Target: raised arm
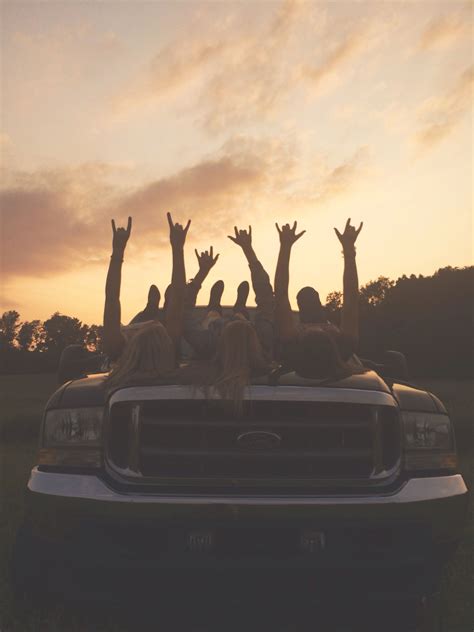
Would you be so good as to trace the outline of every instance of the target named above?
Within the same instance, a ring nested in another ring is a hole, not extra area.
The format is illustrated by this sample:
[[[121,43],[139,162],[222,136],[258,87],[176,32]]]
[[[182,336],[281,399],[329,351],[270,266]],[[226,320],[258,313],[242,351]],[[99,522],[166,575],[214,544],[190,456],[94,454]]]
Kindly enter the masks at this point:
[[[250,225],[248,230],[240,230],[234,226],[234,236],[228,236],[232,241],[241,247],[249,266],[251,274],[252,284],[255,294],[255,300],[257,306],[255,320],[255,327],[260,340],[268,359],[272,359],[273,353],[274,331],[274,296],[269,276],[258,259],[252,245],[252,230]]]
[[[121,333],[121,310],[120,299],[121,273],[124,254],[127,243],[131,233],[132,223],[132,218],[129,216],[128,221],[127,228],[116,228],[115,221],[111,219],[113,235],[112,253],[106,280],[105,297],[103,342],[105,351],[110,358],[114,359],[120,356],[124,343],[124,339]]]
[[[288,341],[296,335],[296,328],[290,303],[288,294],[289,278],[289,266],[291,250],[292,246],[306,231],[296,234],[297,223],[296,220],[291,228],[289,224],[283,225],[281,229],[276,225],[280,239],[280,247],[275,276],[275,322],[278,339],[282,342]]]
[[[273,320],[274,304],[273,290],[270,281],[269,276],[258,259],[252,245],[252,230],[250,225],[248,230],[240,230],[234,227],[235,236],[228,236],[229,239],[241,247],[249,265],[257,308],[257,310]]]
[[[344,264],[343,283],[343,303],[341,325],[342,331],[352,338],[356,346],[359,338],[359,292],[355,243],[363,225],[362,221],[358,229],[351,225],[349,217],[346,223],[344,231],[341,235],[337,228],[334,229],[339,240],[343,247]]]
[[[197,273],[193,279],[186,285],[186,308],[193,307],[195,306],[198,294],[204,281],[212,268],[216,263],[219,257],[218,253],[214,258],[213,247],[212,245],[209,250],[202,251],[200,255],[196,248],[195,252],[199,268]]]
[[[178,223],[174,224],[170,213],[166,213],[170,230],[170,241],[172,248],[172,278],[168,304],[165,316],[165,325],[169,335],[176,345],[181,335],[183,326],[183,318],[184,302],[186,287],[186,280],[184,258],[184,245],[191,220],[188,221],[185,227]]]

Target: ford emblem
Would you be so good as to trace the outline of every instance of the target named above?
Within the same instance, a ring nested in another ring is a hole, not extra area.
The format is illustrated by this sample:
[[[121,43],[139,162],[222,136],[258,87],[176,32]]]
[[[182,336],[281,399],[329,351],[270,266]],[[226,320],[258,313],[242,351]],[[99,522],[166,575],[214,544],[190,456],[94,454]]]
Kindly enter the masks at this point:
[[[238,445],[242,448],[252,450],[259,450],[272,449],[278,447],[282,440],[281,436],[273,432],[265,431],[249,431],[238,435],[237,440]]]

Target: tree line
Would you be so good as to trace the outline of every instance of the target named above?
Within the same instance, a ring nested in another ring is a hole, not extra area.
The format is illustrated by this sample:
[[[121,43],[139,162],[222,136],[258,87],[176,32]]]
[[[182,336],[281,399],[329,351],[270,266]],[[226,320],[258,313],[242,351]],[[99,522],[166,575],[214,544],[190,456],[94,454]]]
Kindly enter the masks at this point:
[[[14,310],[8,310],[0,318],[0,373],[6,373],[56,371],[62,350],[67,346],[73,344],[80,344],[92,352],[101,352],[102,326],[84,324],[77,318],[61,314],[57,312],[45,321],[36,320],[28,321],[21,321],[20,314]]]
[[[360,290],[360,355],[377,361],[382,359],[384,351],[390,349],[400,351],[406,355],[411,375],[461,377],[474,376],[472,328],[474,311],[474,266],[462,268],[444,267],[430,276],[417,275],[403,276],[394,281],[383,276],[362,286]],[[94,324],[88,325],[75,318],[57,312],[46,320],[22,321],[18,312],[10,309],[0,317],[0,373],[55,371],[61,352],[68,344],[81,344],[92,352],[101,350],[102,327]],[[326,299],[327,318],[336,324],[340,323],[342,292],[331,292]]]

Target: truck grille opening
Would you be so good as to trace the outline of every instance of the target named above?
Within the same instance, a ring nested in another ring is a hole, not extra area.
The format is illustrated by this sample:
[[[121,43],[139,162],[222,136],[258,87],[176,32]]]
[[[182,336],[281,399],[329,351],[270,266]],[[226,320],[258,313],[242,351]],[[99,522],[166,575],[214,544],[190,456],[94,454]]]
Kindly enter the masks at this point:
[[[244,418],[234,418],[220,401],[197,400],[168,400],[133,402],[117,402],[110,408],[107,452],[110,463],[125,475],[146,479],[171,479],[176,483],[192,479],[215,481],[231,480],[233,484],[265,480],[338,480],[369,481],[382,478],[397,465],[400,454],[400,428],[396,409],[386,406],[306,401],[252,401]]]

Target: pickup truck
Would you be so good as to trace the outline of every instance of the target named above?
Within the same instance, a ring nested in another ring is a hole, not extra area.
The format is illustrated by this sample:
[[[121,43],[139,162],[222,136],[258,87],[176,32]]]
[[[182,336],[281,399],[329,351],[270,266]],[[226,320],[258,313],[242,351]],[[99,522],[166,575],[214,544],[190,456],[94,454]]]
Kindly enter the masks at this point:
[[[137,577],[150,568],[185,574],[191,571],[235,571],[304,572],[320,579],[320,589],[367,593],[374,599],[388,594],[420,598],[434,592],[444,566],[460,537],[466,514],[467,488],[458,470],[453,427],[445,407],[433,394],[401,382],[382,378],[373,370],[332,383],[318,384],[291,374],[280,378],[276,385],[261,381],[248,387],[248,414],[236,420],[218,401],[204,397],[200,390],[186,385],[135,385],[108,392],[104,387],[105,374],[91,375],[65,383],[49,398],[42,423],[38,459],[27,484],[27,512],[15,549],[14,570],[17,584],[44,587],[61,565],[73,574],[80,569],[109,568]]]

